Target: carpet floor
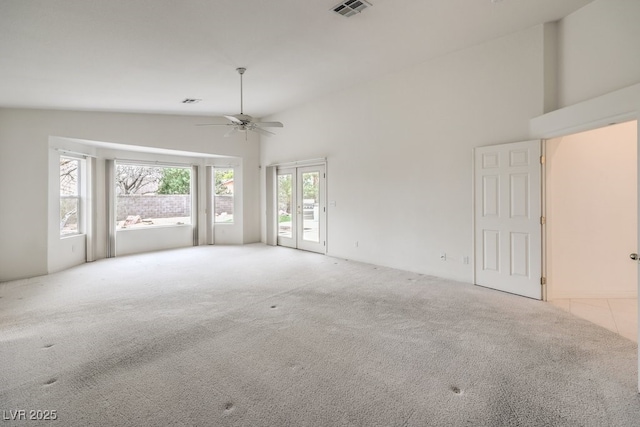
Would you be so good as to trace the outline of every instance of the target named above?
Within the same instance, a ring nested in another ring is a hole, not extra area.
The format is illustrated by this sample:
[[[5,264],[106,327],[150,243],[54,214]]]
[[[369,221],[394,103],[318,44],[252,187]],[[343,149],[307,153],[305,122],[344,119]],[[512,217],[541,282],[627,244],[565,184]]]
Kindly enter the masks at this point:
[[[204,246],[102,260],[46,276],[0,284],[0,425],[131,426],[640,426],[640,400],[637,390],[637,344],[545,303],[453,281],[288,249],[257,244],[238,247]]]

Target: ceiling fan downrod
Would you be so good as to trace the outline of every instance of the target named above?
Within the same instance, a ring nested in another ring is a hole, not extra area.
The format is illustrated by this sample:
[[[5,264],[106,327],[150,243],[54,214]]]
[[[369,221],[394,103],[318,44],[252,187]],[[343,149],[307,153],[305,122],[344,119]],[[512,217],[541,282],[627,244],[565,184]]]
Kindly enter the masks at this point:
[[[243,114],[243,75],[246,70],[246,68],[240,67],[236,69],[240,75],[240,83],[241,103],[241,113],[239,114]]]

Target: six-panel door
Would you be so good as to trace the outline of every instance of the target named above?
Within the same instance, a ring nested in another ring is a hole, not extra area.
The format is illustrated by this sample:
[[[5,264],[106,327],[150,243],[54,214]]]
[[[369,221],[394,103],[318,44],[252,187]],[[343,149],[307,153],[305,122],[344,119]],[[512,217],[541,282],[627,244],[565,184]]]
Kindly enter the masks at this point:
[[[539,140],[475,148],[475,270],[476,284],[541,300],[541,270],[542,248],[541,222],[541,166],[540,162],[541,142]]]

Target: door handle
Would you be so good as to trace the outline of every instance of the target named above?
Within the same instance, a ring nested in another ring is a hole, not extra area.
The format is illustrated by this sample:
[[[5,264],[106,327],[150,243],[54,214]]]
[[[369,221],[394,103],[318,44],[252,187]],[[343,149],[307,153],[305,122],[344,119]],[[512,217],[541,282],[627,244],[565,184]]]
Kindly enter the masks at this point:
[[[632,253],[628,256],[630,256],[630,259],[635,260],[636,260],[640,259],[639,255],[636,253]]]

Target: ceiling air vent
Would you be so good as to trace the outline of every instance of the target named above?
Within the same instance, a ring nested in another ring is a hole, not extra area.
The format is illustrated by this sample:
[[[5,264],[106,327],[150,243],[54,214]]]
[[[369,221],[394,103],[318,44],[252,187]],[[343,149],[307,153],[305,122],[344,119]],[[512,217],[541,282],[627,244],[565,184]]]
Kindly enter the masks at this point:
[[[364,0],[347,0],[341,3],[340,3],[333,8],[333,11],[341,15],[346,17],[350,17],[360,12],[366,8],[371,6],[371,3]]]
[[[181,102],[185,104],[190,104],[197,103],[203,100],[201,99],[187,98],[182,101]]]

